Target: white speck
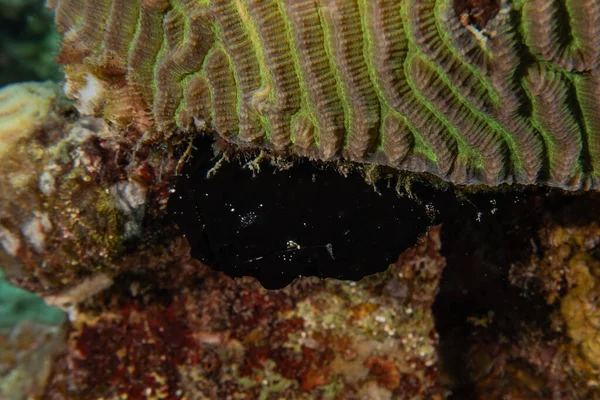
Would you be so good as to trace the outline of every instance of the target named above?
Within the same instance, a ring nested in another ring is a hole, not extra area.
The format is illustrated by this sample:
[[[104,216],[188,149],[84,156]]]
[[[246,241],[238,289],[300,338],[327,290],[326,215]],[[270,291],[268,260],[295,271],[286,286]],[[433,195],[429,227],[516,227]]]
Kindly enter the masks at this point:
[[[52,195],[55,191],[56,190],[54,177],[47,170],[40,175],[39,182],[39,188],[42,193],[47,196],[48,196]]]
[[[21,246],[21,242],[18,236],[12,233],[3,227],[0,226],[0,243],[5,250],[7,252],[14,257],[16,255]]]
[[[384,323],[386,322],[386,318],[382,316],[376,316],[375,319],[378,323]]]
[[[331,243],[329,243],[325,246],[329,254],[333,261],[334,260],[335,260],[333,253],[333,248]]]
[[[287,248],[290,249],[299,249],[302,247],[299,244],[292,240],[288,240],[287,243]]]
[[[92,115],[104,97],[105,90],[101,82],[93,75],[87,72],[86,77],[86,85],[75,95],[78,99],[78,109],[81,114],[88,115]]]
[[[476,216],[476,220],[477,222],[481,222],[482,216],[482,212],[478,212]]]
[[[194,119],[193,117],[195,127],[199,130],[204,130],[207,124],[205,120],[194,117]]]
[[[430,219],[434,219],[439,213],[439,212],[432,203],[428,203],[427,205],[426,203],[425,210],[427,215]]]
[[[141,184],[135,181],[122,180],[111,186],[109,189],[115,200],[118,207],[125,213],[130,213],[134,210],[139,208],[145,204],[147,191]],[[174,193],[176,189],[171,189],[169,193]]]
[[[256,214],[252,211],[247,214],[243,216],[240,216],[240,220],[242,227],[247,227],[254,223],[256,220]]]
[[[49,232],[52,226],[50,221],[46,213],[35,215],[35,216],[24,225],[21,230],[26,239],[33,247],[37,252],[42,252],[45,247],[45,232]]]

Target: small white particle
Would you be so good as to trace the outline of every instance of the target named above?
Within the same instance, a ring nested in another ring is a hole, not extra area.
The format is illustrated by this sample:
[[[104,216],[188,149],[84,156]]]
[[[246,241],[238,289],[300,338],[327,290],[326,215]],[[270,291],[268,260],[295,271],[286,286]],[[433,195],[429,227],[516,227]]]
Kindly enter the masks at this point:
[[[5,250],[7,252],[13,256],[16,255],[21,246],[21,242],[18,236],[12,233],[6,229],[0,226],[0,243]]]

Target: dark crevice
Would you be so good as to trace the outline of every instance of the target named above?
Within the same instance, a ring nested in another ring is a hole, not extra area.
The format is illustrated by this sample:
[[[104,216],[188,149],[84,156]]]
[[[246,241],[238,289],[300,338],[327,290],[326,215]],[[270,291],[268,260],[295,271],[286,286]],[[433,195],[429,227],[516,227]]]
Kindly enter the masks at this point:
[[[548,182],[551,176],[550,155],[550,151],[548,145],[544,136],[541,132],[537,131],[537,129],[533,128],[539,135],[542,147],[542,155],[540,168],[536,180],[538,182]]]
[[[538,251],[535,244],[542,226],[548,215],[554,215],[557,220],[562,220],[565,208],[582,198],[557,191],[538,191],[496,196],[497,213],[479,222],[454,209],[454,216],[449,216],[450,209],[442,214],[441,251],[447,262],[440,285],[440,290],[433,308],[437,330],[440,336],[441,372],[449,376],[451,399],[469,400],[485,398],[478,391],[479,378],[474,375],[482,373],[477,361],[482,354],[489,357],[501,357],[490,353],[495,349],[502,348],[502,343],[518,343],[531,332],[541,332],[548,341],[557,334],[551,329],[550,318],[553,308],[547,304],[540,289],[532,282],[527,291],[511,284],[509,277],[511,265],[528,265],[530,257]],[[489,323],[485,327],[472,321],[487,318]],[[576,225],[579,220],[566,217],[571,224]],[[474,204],[482,199],[475,196]]]
[[[589,138],[590,134],[585,122],[582,109],[581,104],[578,100],[577,91],[574,82],[570,79],[565,79],[567,88],[567,108],[572,113],[581,133],[582,143],[582,148],[578,160],[582,168],[583,172],[586,176],[591,174],[594,172],[592,162],[589,143]]]
[[[298,276],[314,276],[353,280],[384,270],[405,249],[415,244],[418,238],[433,224],[465,220],[492,228],[488,221],[501,225],[504,213],[519,207],[517,198],[533,198],[548,189],[531,189],[522,193],[502,187],[490,190],[482,190],[458,199],[445,185],[438,185],[426,179],[413,179],[404,196],[398,196],[396,189],[399,176],[397,171],[380,169],[381,177],[375,186],[367,184],[360,171],[361,165],[348,163],[346,176],[340,174],[335,163],[314,163],[296,158],[286,160],[286,170],[271,165],[269,155],[260,163],[260,172],[253,171],[243,165],[253,158],[248,155],[221,163],[213,176],[206,178],[207,174],[218,162],[211,148],[213,139],[208,135],[198,139],[190,160],[186,165],[169,202],[170,215],[187,237],[194,257],[231,276],[255,276],[266,288],[284,287]],[[465,237],[457,227],[457,237]],[[471,225],[461,229],[475,229]]]
[[[533,113],[533,105],[530,99],[525,94],[523,85],[523,81],[527,74],[528,69],[538,61],[526,45],[521,28],[523,23],[521,13],[516,10],[511,10],[509,13],[509,22],[511,26],[515,27],[513,30],[515,46],[515,50],[519,56],[519,63],[515,71],[513,79],[513,84],[521,89],[519,97],[520,104],[519,105],[518,114],[523,117],[528,119],[532,117]]]
[[[294,166],[280,171],[265,159],[260,165],[260,173],[243,166],[252,158],[238,159],[234,156],[229,162],[223,162],[211,177],[207,178],[207,174],[217,163],[212,150],[212,137],[206,136],[198,139],[191,160],[186,165],[169,202],[170,213],[190,242],[193,256],[210,266],[233,277],[254,276],[267,288],[281,288],[299,276],[331,277],[348,280],[357,280],[367,275],[385,270],[403,250],[415,244],[416,240],[434,223],[425,206],[410,196],[398,198],[394,182],[381,179],[375,187],[367,184],[357,163],[343,176],[334,163],[312,163],[306,160],[291,158],[285,162]],[[412,188],[414,196],[435,199],[436,195],[427,184],[416,183]]]
[[[552,3],[558,8],[553,15],[555,22],[553,22],[553,27],[557,28],[559,31],[558,35],[556,35],[560,41],[560,46],[559,51],[563,51],[563,49],[569,47],[571,43],[575,40],[572,33],[570,17],[566,4],[566,2],[560,1],[556,1]]]
[[[463,24],[469,24],[474,26],[480,30],[484,29],[488,22],[496,16],[500,8],[500,0],[454,0],[454,9],[457,16]]]

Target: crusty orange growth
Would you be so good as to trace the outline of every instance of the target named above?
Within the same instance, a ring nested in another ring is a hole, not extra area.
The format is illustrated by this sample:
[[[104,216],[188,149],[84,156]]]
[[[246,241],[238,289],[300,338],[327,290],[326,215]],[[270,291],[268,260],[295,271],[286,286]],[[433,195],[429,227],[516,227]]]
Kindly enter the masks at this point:
[[[65,37],[59,59],[65,65],[67,93],[78,101],[81,112],[101,115],[118,126],[137,129],[153,140],[165,140],[176,132],[212,132],[239,147],[260,148],[276,153],[303,155],[322,160],[337,159],[390,166],[402,170],[431,173],[456,184],[538,183],[570,189],[600,188],[600,8],[599,0],[321,0],[49,0],[56,12],[56,24]]]

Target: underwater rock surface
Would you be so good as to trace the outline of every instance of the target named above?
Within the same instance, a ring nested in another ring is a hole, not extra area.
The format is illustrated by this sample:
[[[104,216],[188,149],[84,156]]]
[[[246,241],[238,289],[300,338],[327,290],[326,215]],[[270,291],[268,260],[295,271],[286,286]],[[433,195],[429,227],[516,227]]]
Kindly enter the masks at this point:
[[[23,392],[44,387],[47,398],[107,397],[152,398],[241,398],[456,399],[600,399],[598,272],[600,198],[594,190],[569,195],[545,186],[595,189],[598,165],[597,2],[487,2],[437,1],[312,2],[136,1],[56,0],[57,22],[65,35],[61,55],[68,77],[65,88],[77,106],[70,104],[54,84],[27,84],[0,91],[0,266],[10,280],[69,312],[67,350],[57,355],[61,329],[49,333],[43,326],[0,334],[1,374]],[[302,276],[283,289],[270,292],[260,285],[284,286],[299,273],[353,278],[381,270],[428,225],[442,221],[390,268],[355,282]],[[275,45],[288,46],[292,60],[271,70]],[[286,25],[285,40],[263,36],[270,23]],[[235,276],[253,274],[260,279],[226,277],[191,257],[191,253]],[[504,183],[539,183],[537,189],[505,184],[490,191],[473,183]],[[299,216],[320,223],[300,239]],[[38,368],[32,381],[16,380],[32,365]],[[201,164],[186,184],[185,162]],[[286,73],[286,64],[298,80],[276,80],[273,74]],[[278,229],[258,231],[261,217]],[[174,224],[179,194],[185,211]],[[248,260],[264,261],[257,270],[245,269]],[[317,42],[298,40],[312,28]],[[387,90],[414,100],[400,103]],[[326,264],[339,256],[341,247],[344,265]],[[423,171],[464,186],[445,184]],[[262,204],[270,204],[263,215],[255,211]],[[194,149],[199,133],[207,140]],[[204,227],[185,227],[199,219]],[[345,230],[357,235],[346,243]],[[205,65],[192,56],[205,54]],[[51,370],[47,361],[59,355]]]
[[[283,290],[267,291],[251,278],[235,279],[205,269],[179,288],[162,291],[152,275],[124,277],[96,298],[82,303],[69,335],[69,352],[59,364],[47,393],[51,398],[74,398],[91,393],[106,398],[152,398],[261,399],[278,398],[301,399],[321,398],[326,399],[443,399],[445,395],[438,378],[436,345],[438,341],[431,309],[445,261],[440,255],[439,227],[435,227],[412,249],[407,250],[388,270],[357,282],[343,282],[329,279],[301,278]]]
[[[45,390],[53,365],[54,358],[65,349],[66,316],[62,311],[48,306],[37,296],[10,285],[3,280],[2,270],[0,267],[0,398],[10,400],[41,398]]]
[[[542,195],[520,200],[503,218],[490,223],[461,219],[433,229],[413,248],[406,250],[388,270],[354,282],[303,277],[282,290],[268,291],[252,278],[231,279],[189,258],[189,249],[183,240],[168,253],[170,274],[154,273],[163,269],[135,266],[115,277],[109,286],[97,291],[89,280],[70,292],[86,291],[93,294],[79,301],[71,317],[67,352],[55,364],[45,396],[62,399],[93,392],[108,398],[123,396],[143,398],[223,398],[233,394],[241,398],[283,398],[414,399],[505,399],[507,395],[520,399],[598,399],[600,374],[594,353],[600,328],[594,321],[599,307],[594,287],[599,239],[597,208],[591,214],[580,211],[598,203],[598,195],[566,198]],[[519,227],[513,230],[500,229],[504,224]],[[462,235],[477,238],[467,242]]]
[[[55,362],[60,356],[64,357],[66,346],[65,326],[61,326],[31,321],[22,321],[11,329],[0,328],[0,395],[2,399],[10,400],[33,399],[41,399],[47,392],[47,386],[52,372],[55,367]]]
[[[597,294],[600,207],[598,195],[566,198],[540,198],[517,211],[523,217],[510,229],[488,229],[486,235],[477,235],[469,243],[442,232],[443,248],[452,248],[451,252],[444,252],[448,265],[443,278],[434,313],[441,340],[441,359],[453,360],[456,383],[454,391],[458,398],[495,399],[600,399],[600,369],[598,365],[599,304]],[[447,225],[443,228],[450,232],[456,229]]]
[[[599,331],[593,322],[598,306],[595,294],[599,200],[596,192],[568,196],[558,191],[514,191],[468,194],[413,184],[407,194],[431,200],[420,208],[435,212],[425,221],[444,219],[442,229],[434,228],[416,247],[405,250],[399,261],[387,270],[355,282],[301,277],[283,290],[267,291],[254,278],[227,278],[191,258],[189,243],[165,216],[176,170],[184,171],[181,154],[192,147],[186,142],[168,149],[160,145],[132,146],[135,136],[121,136],[99,119],[78,117],[58,92],[51,92],[49,113],[11,143],[0,164],[2,190],[2,266],[11,281],[34,291],[69,313],[67,350],[54,362],[52,370],[39,369],[47,398],[70,398],[92,392],[111,397],[124,394],[140,398],[179,396],[218,398],[231,392],[252,398],[283,393],[293,398],[325,397],[434,399],[459,398],[501,399],[507,392],[523,398],[596,398],[600,372],[593,358]],[[32,341],[31,359],[47,350],[59,348]],[[252,172],[240,168],[240,159],[232,159],[233,169],[252,182]],[[115,241],[100,240],[112,225]],[[45,231],[40,212],[46,213],[51,230]],[[374,187],[359,181],[371,195]],[[10,364],[6,377],[18,366]],[[171,158],[157,157],[171,151]],[[267,164],[261,172],[271,174]]]
[[[173,151],[162,146],[160,156],[156,149],[137,145],[134,137],[127,137],[110,129],[101,119],[80,118],[57,85],[52,83],[26,83],[6,87],[0,91],[0,149],[2,156],[0,161],[0,263],[9,281],[40,295],[54,295],[94,274],[111,275],[121,270],[129,256],[145,258],[144,245],[151,245],[163,235],[173,239],[173,229],[160,223],[171,183],[168,177],[173,176],[179,158],[169,156]],[[155,174],[166,179],[155,179]],[[163,240],[167,247],[172,242]]]

